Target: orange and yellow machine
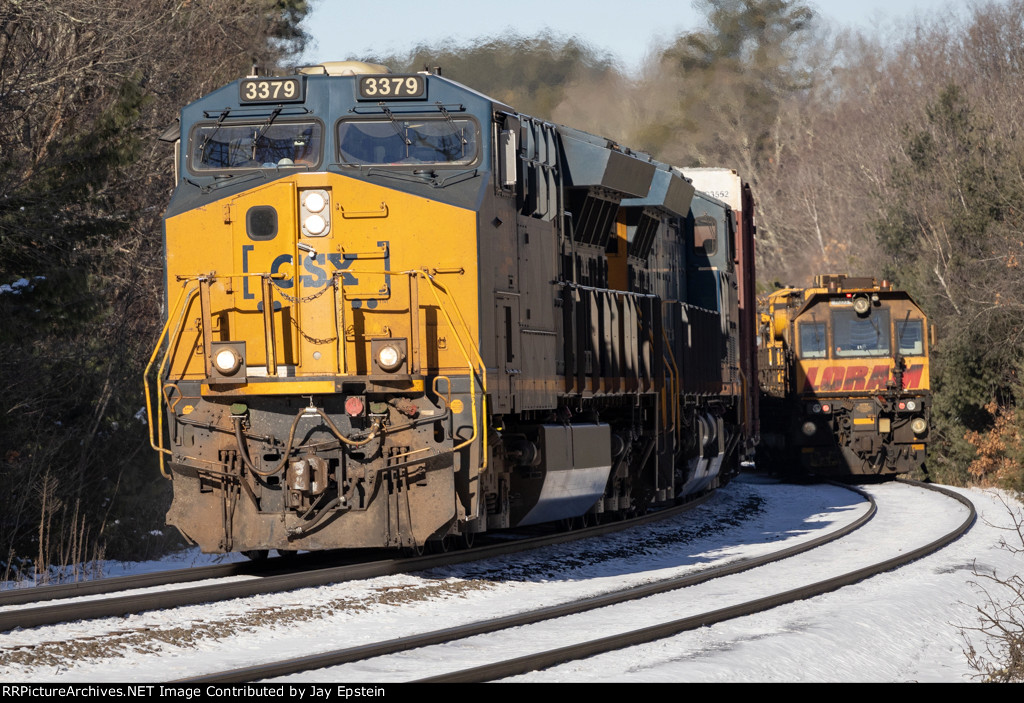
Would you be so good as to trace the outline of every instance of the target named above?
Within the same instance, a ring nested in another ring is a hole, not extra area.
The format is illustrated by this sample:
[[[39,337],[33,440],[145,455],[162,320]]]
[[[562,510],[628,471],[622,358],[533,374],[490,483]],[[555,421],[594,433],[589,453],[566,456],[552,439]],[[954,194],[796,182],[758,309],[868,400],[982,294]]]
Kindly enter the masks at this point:
[[[930,425],[929,353],[934,334],[923,311],[906,292],[894,289],[887,281],[838,275],[817,275],[812,288],[781,288],[759,299],[759,378],[761,412],[760,465],[780,473],[825,476],[882,476],[909,473],[924,466]]]

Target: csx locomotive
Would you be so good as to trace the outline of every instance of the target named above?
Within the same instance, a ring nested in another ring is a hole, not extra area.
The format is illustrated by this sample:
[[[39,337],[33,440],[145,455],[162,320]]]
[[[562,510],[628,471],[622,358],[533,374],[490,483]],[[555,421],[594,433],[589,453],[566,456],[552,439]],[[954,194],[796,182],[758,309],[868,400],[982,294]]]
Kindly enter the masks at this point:
[[[313,66],[286,77],[249,76],[215,91],[181,110],[180,125],[164,137],[175,144],[177,184],[165,216],[166,323],[146,375],[155,377],[152,441],[174,489],[167,521],[207,552],[380,547],[420,548],[426,543],[513,526],[626,514],[717,486],[752,452],[756,418],[756,314],[753,287],[753,199],[735,172],[719,169],[682,172],[604,138],[536,119],[435,73],[391,74],[382,66],[342,61]]]
[[[907,293],[870,278],[854,278],[843,275],[819,275],[810,289],[783,288],[759,300],[760,328],[759,371],[762,390],[759,465],[782,473],[834,477],[894,476],[924,467],[930,427],[929,350],[934,333],[921,309]]]

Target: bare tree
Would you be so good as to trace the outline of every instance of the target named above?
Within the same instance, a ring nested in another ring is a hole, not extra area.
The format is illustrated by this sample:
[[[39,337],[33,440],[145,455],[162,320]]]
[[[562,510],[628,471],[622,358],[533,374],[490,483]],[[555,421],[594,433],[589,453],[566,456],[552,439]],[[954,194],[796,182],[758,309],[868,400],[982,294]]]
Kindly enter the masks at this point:
[[[160,219],[173,185],[170,149],[156,139],[174,120],[181,106],[247,71],[254,62],[269,68],[300,50],[304,37],[298,24],[306,10],[304,0],[139,0],[128,4],[107,0],[7,0],[0,4],[0,217],[0,447],[0,474],[9,490],[0,495],[0,538],[13,559],[33,559],[42,565],[94,550],[83,542],[113,541],[120,556],[146,541],[135,536],[161,523],[162,491],[148,457],[144,430],[133,417],[141,404],[139,378],[159,324]]]
[[[974,607],[978,624],[974,626],[962,626],[960,630],[968,663],[980,679],[989,682],[1024,682],[1024,579],[1019,572],[1004,574],[979,570],[976,563],[972,574],[977,580],[972,583],[984,597],[983,604]],[[1011,518],[1012,527],[1005,528],[1009,537],[1000,539],[1000,547],[1020,559],[1024,559],[1024,518],[1022,514],[1018,495],[1015,501],[1000,498]]]

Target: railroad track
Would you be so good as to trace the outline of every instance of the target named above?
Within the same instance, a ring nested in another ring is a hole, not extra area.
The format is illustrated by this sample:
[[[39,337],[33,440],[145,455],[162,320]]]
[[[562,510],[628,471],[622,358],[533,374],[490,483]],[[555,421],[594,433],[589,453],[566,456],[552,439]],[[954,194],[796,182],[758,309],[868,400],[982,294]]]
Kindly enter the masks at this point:
[[[267,652],[312,652],[338,641],[366,645],[183,680],[236,682],[256,680],[306,670],[303,680],[377,681],[423,679],[436,674],[478,681],[551,666],[535,659],[547,651],[557,658],[589,656],[588,647],[613,648],[630,645],[618,635],[639,630],[647,638],[665,636],[653,627],[697,627],[709,621],[676,622],[708,614],[699,612],[700,604],[711,604],[721,619],[742,614],[725,608],[756,598],[722,599],[735,580],[752,577],[737,574],[695,586],[712,575],[694,576],[695,569],[734,560],[716,576],[751,568],[758,579],[763,570],[777,567],[734,561],[741,555],[766,553],[785,537],[787,545],[816,536],[815,545],[838,536],[820,537],[823,526],[868,521],[867,505],[861,498],[847,499],[839,489],[819,486],[818,508],[805,503],[804,487],[748,485],[716,494],[721,501],[694,514],[633,531],[521,556],[499,558],[450,568],[237,601],[214,609],[192,608],[150,614],[115,622],[77,623],[71,628],[39,628],[0,635],[0,668],[22,680],[53,680],[54,672],[64,671],[79,682],[97,676],[156,682],[185,677],[196,671],[209,671],[209,656],[243,665],[262,659]],[[614,619],[608,616],[630,608],[662,613],[656,624],[636,616],[609,640],[596,627],[576,628],[578,618]],[[522,631],[530,642],[499,646],[501,656],[473,659],[493,638],[506,638]],[[477,665],[497,666],[513,652],[528,658],[504,664],[508,670],[451,671],[456,663],[473,670]],[[456,629],[448,625],[482,619],[473,613],[490,613],[491,620]],[[529,604],[551,607],[529,609],[522,620],[496,617],[527,609]],[[785,551],[798,563],[812,543]],[[685,572],[693,582],[663,579],[664,574]],[[435,557],[397,561],[423,568]],[[559,631],[546,646],[537,628]],[[581,592],[592,597],[579,605],[552,605],[576,599]],[[633,587],[602,593],[612,583],[626,581]],[[765,537],[752,543],[740,538],[753,530]],[[844,541],[822,548],[823,552],[848,549]],[[396,633],[423,633],[386,642]],[[618,662],[620,654],[591,660]],[[591,536],[615,525],[576,534]],[[476,635],[451,645],[435,644]],[[875,520],[860,535],[878,529]],[[112,659],[127,656],[124,664],[113,665]],[[579,661],[571,670],[595,665]],[[800,510],[785,508],[794,499]],[[214,655],[211,646],[228,650]],[[576,638],[576,631],[594,635]]]
[[[793,557],[845,536],[868,522],[875,513],[873,499],[872,508],[859,519],[842,529],[803,544],[760,557],[718,567],[699,573],[620,590],[579,601],[432,632],[250,667],[183,679],[179,683],[232,683],[253,681],[383,657],[415,649],[450,643],[467,638],[572,616],[694,586]],[[761,597],[747,599],[728,606],[580,642],[418,679],[417,682],[476,682],[496,680],[543,669],[595,655],[641,644],[832,591],[903,565],[939,550],[966,532],[976,519],[973,504],[958,494],[938,487],[912,484],[947,495],[967,507],[968,515],[958,526],[928,543],[883,560],[818,581]],[[337,671],[349,680],[361,680],[359,673],[350,673],[343,668]],[[562,629],[573,630],[566,624]]]
[[[10,591],[0,594],[0,606],[32,604],[23,608],[10,607],[0,610],[0,632],[80,620],[122,616],[153,610],[181,607],[212,602],[423,570],[501,556],[584,538],[595,537],[666,519],[696,507],[713,495],[709,493],[675,507],[633,518],[566,532],[529,537],[509,538],[464,550],[413,557],[354,561],[351,555],[346,556],[344,564],[300,570],[288,568],[289,560],[282,559],[211,566],[61,585]],[[165,586],[206,580],[225,579],[231,577],[243,577],[239,580],[170,589]],[[318,564],[325,558],[317,555],[304,555],[303,564]],[[106,596],[89,600],[72,600],[83,596]],[[34,605],[37,601],[63,601],[46,605]],[[125,593],[129,588],[141,590]]]

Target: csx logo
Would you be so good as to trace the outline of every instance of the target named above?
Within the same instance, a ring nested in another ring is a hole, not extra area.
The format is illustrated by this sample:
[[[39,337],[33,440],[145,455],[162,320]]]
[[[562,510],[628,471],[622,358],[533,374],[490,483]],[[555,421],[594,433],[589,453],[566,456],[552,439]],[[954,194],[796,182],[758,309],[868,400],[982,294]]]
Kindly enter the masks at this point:
[[[854,365],[846,366],[809,366],[805,368],[806,376],[806,390],[821,392],[862,391],[885,390],[890,377],[890,368],[888,364],[879,364],[872,367]],[[916,363],[903,372],[903,389],[920,389],[924,366]]]
[[[332,265],[334,270],[342,272],[342,284],[347,285],[354,285],[358,283],[358,279],[352,274],[346,271],[356,259],[355,255],[348,256],[338,253],[319,254],[314,257],[308,256],[301,256],[301,266],[307,272],[298,277],[304,288],[320,288],[330,283],[331,277],[324,268],[328,262]],[[271,275],[280,273],[282,267],[293,265],[293,256],[289,254],[282,254],[273,261],[270,271]],[[293,288],[294,280],[286,278],[278,280],[278,285],[283,289]]]
[[[272,275],[294,271],[291,277],[274,278],[275,285],[282,290],[294,289],[296,276],[303,289],[319,289],[331,283],[335,275],[340,271],[340,281],[343,286],[358,286],[359,278],[348,270],[359,258],[359,254],[334,252],[319,254],[312,256],[301,255],[297,268],[293,254],[279,254],[272,262],[269,271]],[[386,287],[390,287],[390,253],[387,241],[377,243],[386,252],[383,257],[384,281]],[[255,245],[242,245],[242,265],[243,273],[250,273],[249,254],[255,250]],[[249,277],[244,277],[243,282],[243,299],[255,301],[256,295],[250,287]],[[376,307],[377,301],[371,300],[351,299],[353,307],[361,307],[364,303],[369,307]],[[275,310],[281,304],[275,301]]]

